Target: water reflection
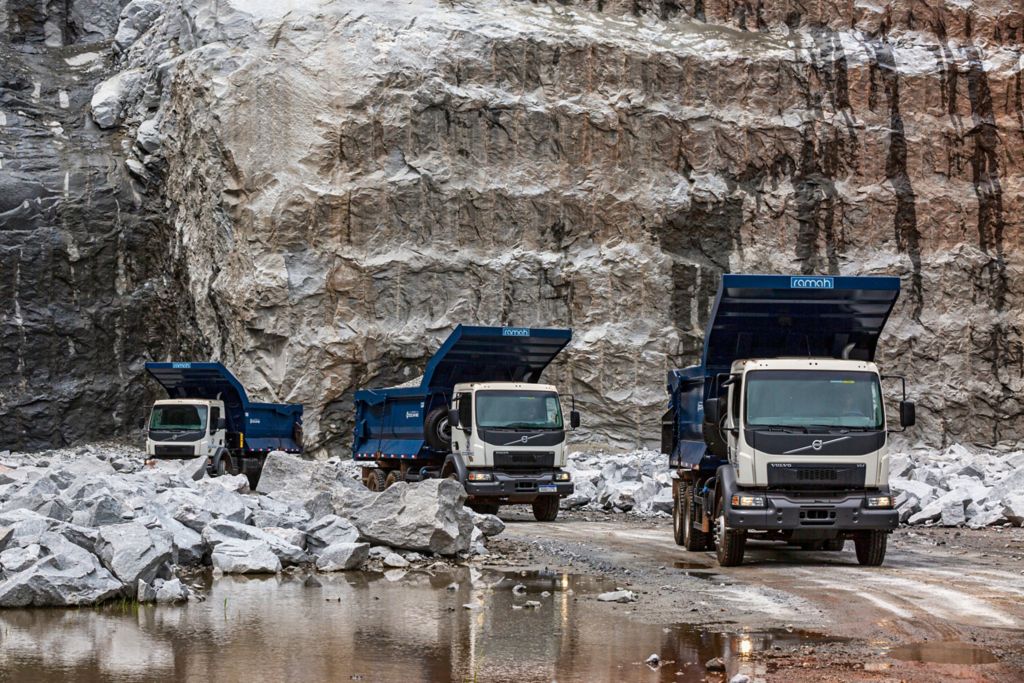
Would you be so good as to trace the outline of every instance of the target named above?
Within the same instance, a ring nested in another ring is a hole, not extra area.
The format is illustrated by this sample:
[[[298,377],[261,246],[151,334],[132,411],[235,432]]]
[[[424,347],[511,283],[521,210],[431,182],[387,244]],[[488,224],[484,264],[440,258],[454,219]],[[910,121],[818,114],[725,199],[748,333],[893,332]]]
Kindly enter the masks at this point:
[[[436,575],[411,570],[400,576],[358,572],[326,575],[264,578],[222,577],[212,584],[207,601],[180,607],[113,607],[73,610],[13,610],[0,612],[0,668],[3,680],[206,680],[219,681],[286,680],[446,681],[451,680],[521,681],[696,681],[705,678],[704,662],[718,655],[726,659],[730,675],[740,670],[751,653],[786,640],[793,646],[800,641],[800,634],[720,634],[684,627],[640,624],[627,618],[625,609],[612,610],[585,597],[613,587],[597,579],[557,573],[509,573],[464,569]],[[656,671],[641,663],[654,652],[666,663]],[[526,585],[525,595],[512,592],[518,582]],[[540,608],[526,607],[527,600],[540,602]]]

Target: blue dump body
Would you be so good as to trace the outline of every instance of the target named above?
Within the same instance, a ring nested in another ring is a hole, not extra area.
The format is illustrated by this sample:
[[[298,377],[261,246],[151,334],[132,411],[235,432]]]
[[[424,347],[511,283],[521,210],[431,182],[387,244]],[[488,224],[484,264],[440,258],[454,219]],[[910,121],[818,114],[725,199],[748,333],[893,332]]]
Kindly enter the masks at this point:
[[[219,399],[224,402],[227,431],[243,435],[244,451],[251,453],[264,453],[273,450],[301,452],[301,445],[295,438],[301,433],[303,406],[295,404],[250,403],[244,389],[234,376],[221,363],[209,362],[146,362],[146,370],[167,392],[169,399]]]
[[[717,386],[715,379],[721,373],[728,373],[733,362],[740,359],[794,357],[846,358],[869,361],[874,359],[877,342],[899,294],[900,278],[884,276],[827,276],[739,275],[727,274],[722,277],[706,331],[701,365],[668,371],[669,409],[662,420],[662,448],[669,456],[672,467],[697,464],[714,470],[722,461],[712,458],[704,459],[707,448],[703,432],[703,402]]]
[[[459,383],[497,381],[537,382],[542,372],[571,339],[571,330],[499,327],[480,327],[458,325],[428,362],[419,386],[359,390],[355,395],[355,427],[352,458],[365,461],[386,458],[425,460],[443,459],[447,453],[431,448],[424,439],[424,421],[427,414],[436,407],[449,405],[454,385]]]

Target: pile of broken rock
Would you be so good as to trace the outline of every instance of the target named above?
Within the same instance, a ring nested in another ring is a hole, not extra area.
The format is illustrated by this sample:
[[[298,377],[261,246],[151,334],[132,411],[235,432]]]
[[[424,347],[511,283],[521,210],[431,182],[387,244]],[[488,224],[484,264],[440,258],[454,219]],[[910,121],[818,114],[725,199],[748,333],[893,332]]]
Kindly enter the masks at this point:
[[[978,528],[1001,524],[1024,525],[1024,451],[1006,453],[974,449],[954,444],[942,451],[920,448],[893,454],[890,460],[890,483],[901,523],[910,525],[929,524]],[[576,492],[562,500],[561,508],[623,512],[643,516],[672,514],[672,474],[665,456],[651,449],[616,454],[594,453],[572,453],[567,468],[572,473]]]
[[[324,572],[373,566],[396,567],[486,553],[482,538],[502,532],[504,525],[494,516],[477,514],[463,505],[466,495],[457,481],[433,480],[414,485],[398,484],[379,494],[368,492],[341,464],[306,461],[281,452],[270,453],[255,494],[244,476],[207,478],[204,458],[144,465],[142,453],[123,447],[88,447],[35,454],[0,453],[0,606],[97,604],[118,597],[160,602],[180,602],[194,597],[194,590],[179,578],[180,569],[211,564],[215,573],[273,573],[292,566],[311,565]]]
[[[1000,524],[1024,525],[1024,451],[1005,453],[973,450],[961,445],[953,445],[942,451],[920,449],[893,456],[890,461],[890,484],[902,524],[935,524],[943,526],[965,526],[976,528]]]
[[[563,499],[561,505],[562,509],[573,509],[602,510],[610,512],[629,512],[640,515],[669,515],[672,511],[672,474],[668,465],[668,458],[657,451],[644,449],[618,454],[594,453],[576,453],[570,454],[567,466],[575,485],[573,494]]]

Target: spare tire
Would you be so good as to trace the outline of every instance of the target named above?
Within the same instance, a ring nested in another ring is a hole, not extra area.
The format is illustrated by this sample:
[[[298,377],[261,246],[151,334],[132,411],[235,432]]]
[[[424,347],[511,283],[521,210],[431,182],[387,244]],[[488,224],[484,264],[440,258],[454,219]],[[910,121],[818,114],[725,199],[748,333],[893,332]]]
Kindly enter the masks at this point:
[[[448,418],[448,409],[444,406],[440,406],[430,411],[425,418],[424,427],[425,438],[428,444],[433,448],[439,450],[450,451],[452,442],[451,431]]]

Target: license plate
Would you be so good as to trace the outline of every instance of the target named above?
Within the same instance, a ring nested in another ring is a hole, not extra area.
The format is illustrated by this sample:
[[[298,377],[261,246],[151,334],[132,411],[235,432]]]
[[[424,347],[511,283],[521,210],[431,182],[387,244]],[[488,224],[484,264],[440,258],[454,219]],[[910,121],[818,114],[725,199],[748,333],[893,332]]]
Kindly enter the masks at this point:
[[[538,485],[538,492],[543,493],[557,493],[557,486],[553,485]]]

